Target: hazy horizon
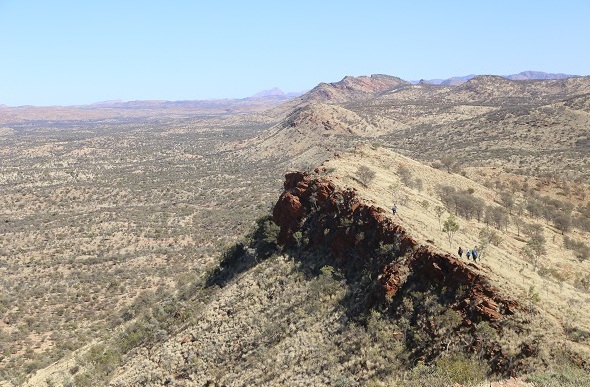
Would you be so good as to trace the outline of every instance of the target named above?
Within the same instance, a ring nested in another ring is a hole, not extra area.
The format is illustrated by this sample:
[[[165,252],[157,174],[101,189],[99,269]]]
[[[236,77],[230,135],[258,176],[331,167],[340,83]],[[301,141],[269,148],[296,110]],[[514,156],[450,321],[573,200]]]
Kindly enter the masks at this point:
[[[147,1],[84,3],[61,1],[52,2],[0,0],[0,32],[3,37],[3,59],[0,65],[0,104],[11,106],[83,105],[112,100],[192,100],[242,98],[276,87],[286,92],[309,90],[321,82],[335,82],[348,75],[389,74],[406,80],[442,79],[469,74],[507,75],[529,70],[580,75],[590,75],[590,44],[587,39],[590,28],[585,19],[590,10],[590,4],[576,0],[561,7],[547,7],[533,1],[477,3],[467,6],[426,1],[418,4],[398,4],[382,1],[368,1],[361,6],[332,1],[320,2],[301,1],[295,5],[264,1],[197,4],[181,0],[173,5]]]
[[[58,104],[50,105],[37,105],[33,104],[15,105],[11,105],[0,103],[0,106],[13,107],[22,107],[26,106],[41,107],[61,106],[65,107],[72,106],[81,106],[96,105],[114,103],[123,103],[145,101],[180,102],[178,101],[213,101],[234,100],[245,99],[253,97],[257,94],[278,89],[280,89],[285,95],[290,94],[302,94],[307,92],[317,85],[314,85],[308,89],[295,91],[293,90],[284,90],[276,86],[262,89],[248,96],[242,96],[238,97],[234,96],[229,96],[214,98],[188,99],[181,100],[161,99],[137,99],[133,100],[113,99],[83,103],[78,103],[63,105]],[[424,78],[408,80],[410,79],[403,79],[406,81],[416,83],[422,80],[428,81],[467,77],[474,74],[465,74],[467,75],[455,75],[444,78]],[[512,74],[475,74],[475,76],[484,75],[508,76]],[[519,74],[528,71],[548,73],[543,71],[531,70],[523,70],[514,74]],[[320,81],[329,83],[341,81],[341,79],[336,80],[332,80]],[[587,75],[573,74],[566,74],[573,76],[585,76]],[[360,76],[370,76],[375,74],[361,74]],[[395,76],[395,74],[382,74],[387,75]],[[564,74],[562,73],[554,73],[557,74]]]

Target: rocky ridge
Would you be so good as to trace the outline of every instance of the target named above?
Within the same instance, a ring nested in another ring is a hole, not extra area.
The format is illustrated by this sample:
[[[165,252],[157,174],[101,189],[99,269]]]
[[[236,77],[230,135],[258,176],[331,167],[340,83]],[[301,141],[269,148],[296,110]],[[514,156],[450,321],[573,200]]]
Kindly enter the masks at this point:
[[[273,220],[281,227],[278,241],[279,245],[285,245],[293,238],[293,234],[305,226],[310,228],[310,244],[317,246],[328,246],[330,250],[343,265],[359,265],[353,260],[368,260],[379,261],[378,286],[376,295],[380,302],[391,302],[410,277],[419,281],[425,281],[439,287],[452,287],[469,286],[468,296],[455,305],[456,310],[463,316],[467,325],[474,319],[480,320],[497,321],[503,319],[507,315],[513,315],[519,303],[498,294],[498,290],[489,285],[485,278],[469,266],[447,253],[438,252],[426,245],[422,245],[386,216],[383,209],[365,204],[358,198],[354,190],[337,190],[335,185],[328,179],[311,179],[305,172],[295,172],[286,174],[285,189],[273,210]],[[381,245],[394,245],[397,255],[406,259],[386,262],[392,256],[376,256],[372,253]]]
[[[305,101],[322,102],[333,103],[367,99],[372,98],[382,93],[387,92],[405,86],[412,84],[397,77],[386,75],[374,74],[370,76],[361,76],[357,77],[347,76],[338,82],[328,83],[321,83],[301,98]]]
[[[296,239],[304,237],[307,249],[323,249],[328,251],[342,270],[351,274],[368,271],[373,281],[370,292],[364,297],[365,308],[395,309],[396,305],[403,303],[404,291],[419,284],[424,287],[450,291],[457,295],[447,306],[460,316],[462,327],[469,327],[484,320],[497,329],[501,321],[513,315],[519,308],[519,302],[499,293],[478,270],[477,264],[466,264],[447,253],[437,251],[429,246],[421,244],[385,214],[384,210],[375,206],[364,204],[353,189],[341,190],[328,178],[312,178],[304,172],[293,172],[286,175],[283,192],[273,210],[273,219],[280,228],[278,240],[279,245],[287,246],[302,243]],[[512,372],[498,345],[490,345],[487,354],[497,372]],[[481,344],[476,341],[471,346],[476,347]]]

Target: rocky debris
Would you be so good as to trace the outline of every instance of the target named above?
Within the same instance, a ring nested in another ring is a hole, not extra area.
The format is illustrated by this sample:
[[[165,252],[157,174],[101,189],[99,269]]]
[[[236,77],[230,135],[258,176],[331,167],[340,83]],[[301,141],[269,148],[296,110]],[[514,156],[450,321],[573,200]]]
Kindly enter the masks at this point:
[[[513,314],[518,305],[516,301],[505,298],[480,274],[449,254],[435,251],[429,246],[421,245],[400,226],[387,217],[383,209],[362,203],[354,190],[337,190],[335,184],[328,179],[313,179],[304,172],[294,172],[286,175],[283,192],[273,210],[273,219],[280,228],[278,244],[283,245],[289,243],[295,232],[307,227],[311,245],[328,246],[330,251],[341,265],[355,264],[355,260],[364,260],[357,267],[374,267],[377,280],[375,299],[385,303],[391,302],[408,281],[426,283],[438,288],[465,289],[465,297],[451,306],[463,317],[465,325],[470,325],[474,319],[494,322],[501,320],[507,315]],[[375,254],[379,246],[390,245],[395,251],[395,257]]]

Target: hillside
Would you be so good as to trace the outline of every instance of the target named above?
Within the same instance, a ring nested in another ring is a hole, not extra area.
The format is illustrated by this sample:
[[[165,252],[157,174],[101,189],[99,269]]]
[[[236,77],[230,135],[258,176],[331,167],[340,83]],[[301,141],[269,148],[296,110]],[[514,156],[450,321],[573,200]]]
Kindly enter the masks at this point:
[[[369,82],[380,92],[372,93],[363,91],[360,98],[356,90],[326,84],[330,89],[339,91],[339,98],[331,99],[314,90],[274,110],[272,116],[283,118],[271,128],[246,143],[231,144],[224,149],[245,149],[245,157],[265,157],[274,154],[275,150],[296,160],[293,166],[300,167],[306,159],[312,165],[360,142],[370,142],[388,147],[415,159],[431,163],[452,155],[463,167],[502,166],[506,171],[527,176],[551,176],[566,185],[576,181],[589,182],[590,159],[587,145],[590,114],[587,103],[590,92],[590,77],[582,77],[552,80],[516,81],[497,76],[478,76],[459,86],[417,85],[392,83],[387,83],[387,87],[380,88],[381,83],[374,81]]]
[[[588,137],[590,84],[587,77],[552,80],[515,81],[493,76],[476,77],[460,86],[409,84],[391,76],[352,77],[326,84],[278,106],[262,103],[224,112],[193,107],[126,108],[138,114],[84,116],[77,110],[42,108],[48,111],[8,117],[0,130],[2,198],[0,260],[3,288],[0,300],[0,377],[5,385],[81,385],[178,384],[357,384],[446,385],[520,376],[519,383],[561,380],[560,385],[583,385],[587,380],[589,327],[588,320],[590,207],[588,203],[590,155]],[[299,221],[297,207],[276,205],[285,189],[298,193],[307,215]],[[298,179],[283,180],[285,172],[305,170],[315,191],[297,188]],[[328,191],[348,204],[337,211],[316,201]],[[483,252],[478,262],[455,259],[458,246]],[[453,213],[460,229],[451,238],[440,230]],[[397,202],[398,214],[392,218],[389,208]]]
[[[586,77],[541,81],[512,81],[499,77],[485,76],[474,78],[460,86],[450,87],[431,85],[410,85],[381,95],[371,100],[351,102],[340,104],[369,123],[382,118],[395,123],[387,133],[369,140],[391,148],[413,158],[426,162],[430,162],[452,155],[464,166],[500,165],[508,170],[528,176],[557,175],[568,183],[577,179],[588,182],[590,161],[586,145],[590,114],[584,102],[590,90],[590,78]]]
[[[503,77],[512,80],[542,80],[561,79],[579,77],[576,75],[572,75],[560,73],[549,73],[538,71],[524,71],[517,74],[504,75]],[[439,84],[450,86],[457,86],[477,76],[476,74],[470,74],[465,76],[457,76],[446,79],[437,79],[421,80],[420,83]],[[419,83],[417,80],[411,83]]]
[[[497,206],[498,193],[465,177],[431,168],[383,148],[363,146],[325,163],[314,177],[320,180],[299,185],[300,177],[284,183],[301,197],[317,200],[304,205],[310,213],[302,230],[288,233],[297,239],[278,235],[278,244],[288,243],[283,250],[277,249],[276,228],[263,219],[249,241],[227,252],[219,267],[200,280],[201,286],[182,302],[183,310],[190,310],[170,336],[155,346],[151,340],[130,351],[114,374],[111,385],[212,383],[217,384],[332,384],[337,380],[363,384],[369,382],[400,383],[406,362],[447,358],[446,352],[475,356],[498,376],[521,375],[533,379],[547,367],[587,367],[590,350],[590,317],[586,309],[590,261],[576,259],[573,252],[561,248],[563,236],[551,226],[542,226],[548,249],[536,268],[522,253],[524,237],[513,224],[500,230],[475,219],[458,218],[460,228],[450,245],[434,209],[445,206],[435,194],[442,184],[473,191],[473,196],[484,200],[485,204]],[[478,262],[457,258],[456,248],[482,247],[481,230],[493,230],[503,242],[489,245]],[[284,198],[275,205],[275,222],[286,226],[302,214]],[[345,203],[350,202],[351,207],[340,207],[335,218],[330,206],[322,204],[334,189]],[[392,235],[400,240],[387,247],[391,236],[377,237],[374,221],[390,224]],[[491,377],[474,371],[469,360],[450,356],[449,361],[460,361],[471,378]],[[359,181],[359,167],[368,167],[376,174],[367,187]],[[44,371],[32,381],[62,377],[58,367]],[[437,367],[424,374],[409,376],[408,382],[441,376]],[[422,303],[417,291],[439,300],[433,304]],[[587,241],[589,235],[573,229],[568,236]],[[351,230],[343,240],[329,234],[334,230]],[[311,226],[324,216],[333,226]],[[388,209],[394,201],[398,206],[398,214],[392,217]],[[316,234],[331,241],[327,252]],[[314,208],[324,208],[326,212],[317,219]],[[418,333],[431,338],[424,342],[416,341]],[[406,313],[409,327],[397,320]],[[535,223],[535,219],[522,215],[523,222]],[[384,254],[382,258],[373,258],[374,250]],[[432,332],[426,326],[433,323],[439,327]],[[415,309],[406,309],[411,301]],[[443,213],[442,222],[450,215]]]

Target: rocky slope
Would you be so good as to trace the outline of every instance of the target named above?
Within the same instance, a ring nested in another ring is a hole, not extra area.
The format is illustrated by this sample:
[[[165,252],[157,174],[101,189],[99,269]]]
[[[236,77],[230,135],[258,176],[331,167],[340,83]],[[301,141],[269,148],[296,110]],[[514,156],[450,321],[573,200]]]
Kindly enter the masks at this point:
[[[444,253],[420,244],[378,208],[364,203],[354,190],[342,190],[326,178],[313,179],[302,172],[286,175],[285,189],[273,210],[274,221],[281,226],[277,241],[287,255],[284,259],[254,253],[261,246],[254,243],[226,259],[210,279],[210,285],[222,286],[219,290],[211,289],[207,302],[195,310],[195,322],[155,348],[141,348],[116,373],[110,385],[220,385],[298,385],[302,384],[331,385],[335,383],[364,384],[370,381],[399,380],[400,352],[404,345],[410,352],[411,361],[432,360],[451,347],[453,351],[481,353],[495,372],[511,374],[526,366],[528,357],[532,355],[531,344],[523,341],[517,353],[505,354],[499,342],[482,338],[482,327],[491,326],[493,330],[513,330],[509,323],[521,308],[517,302],[503,295],[473,268]],[[445,293],[444,308],[433,309],[416,301],[415,308],[411,311],[402,306],[410,292]],[[400,309],[412,315],[407,326],[395,323]],[[445,318],[454,320],[450,329],[437,327]],[[418,334],[431,338],[426,346],[416,342]],[[375,317],[371,310],[380,310],[383,317]],[[379,327],[361,328],[362,324],[375,324]],[[366,351],[377,351],[369,357]],[[386,345],[402,346],[395,349]]]
[[[312,179],[306,174],[297,172],[286,175],[285,190],[273,210],[273,219],[281,227],[278,240],[280,245],[295,243],[294,234],[302,231],[308,241],[306,249],[324,249],[330,252],[343,270],[352,274],[361,270],[368,270],[370,278],[375,278],[376,282],[370,285],[372,291],[367,296],[367,308],[379,306],[386,309],[403,303],[404,289],[422,287],[448,291],[459,295],[446,305],[461,317],[461,325],[468,327],[486,320],[494,324],[515,313],[519,303],[503,295],[471,266],[450,255],[420,244],[390,218],[385,215],[384,210],[362,202],[353,190],[338,190],[329,179]],[[496,347],[494,357],[496,371],[509,372],[507,361]]]
[[[293,234],[306,227],[311,248],[327,247],[337,260],[345,266],[362,267],[377,267],[377,272],[373,273],[379,280],[375,296],[380,302],[391,301],[409,278],[441,288],[445,287],[457,289],[462,286],[469,287],[468,297],[456,306],[462,316],[468,316],[467,307],[473,306],[475,315],[469,319],[493,321],[501,320],[505,314],[513,314],[518,302],[502,298],[485,280],[482,276],[448,253],[436,252],[428,246],[419,244],[416,240],[407,234],[403,227],[396,225],[383,209],[363,203],[358,197],[354,190],[337,190],[333,182],[327,179],[311,179],[306,173],[295,172],[286,175],[285,188],[273,210],[273,219],[280,228],[278,242],[280,246],[292,242]],[[375,251],[382,245],[391,245],[395,250],[394,262],[387,260],[393,257],[375,255]],[[406,257],[401,263],[399,257]]]

